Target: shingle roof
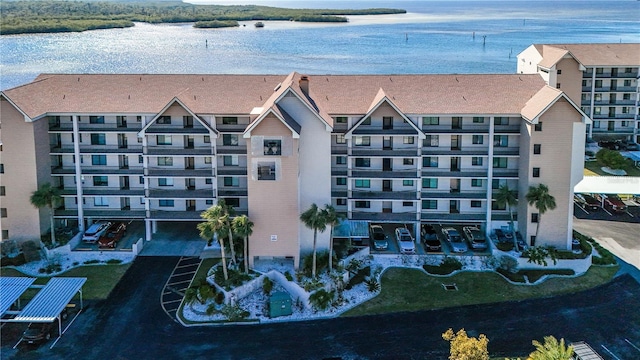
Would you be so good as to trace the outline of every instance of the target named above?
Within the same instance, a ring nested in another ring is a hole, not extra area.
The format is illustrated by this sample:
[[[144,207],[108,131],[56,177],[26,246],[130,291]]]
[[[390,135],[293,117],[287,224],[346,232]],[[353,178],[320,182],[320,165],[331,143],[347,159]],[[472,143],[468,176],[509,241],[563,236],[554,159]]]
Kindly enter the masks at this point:
[[[560,90],[547,86],[545,86],[529,100],[523,108],[521,113],[523,117],[527,120],[532,121],[537,117],[541,115],[548,107],[551,104],[563,94]]]
[[[365,114],[381,90],[404,114],[519,114],[525,103],[546,85],[538,74],[426,75],[310,75],[309,98],[303,93],[298,84],[299,74],[293,73],[288,75],[126,75],[100,74],[96,75],[80,74],[41,75],[34,82],[7,90],[3,92],[19,109],[33,119],[50,113],[113,114],[157,114],[175,97],[196,114],[249,114],[254,107],[270,108],[276,96],[274,88],[279,84],[289,87],[316,109],[323,119],[330,121],[329,114],[338,115]]]
[[[542,51],[543,59],[541,63],[547,61],[546,57],[555,58],[560,51],[568,51],[582,64],[586,66],[640,66],[640,43],[603,43],[597,44],[594,43],[590,44],[552,44],[542,45]],[[540,51],[540,44],[535,47]]]
[[[537,64],[545,68],[550,68],[563,58],[563,57],[569,53],[568,50],[549,45],[542,45],[542,51],[543,57],[539,64]]]

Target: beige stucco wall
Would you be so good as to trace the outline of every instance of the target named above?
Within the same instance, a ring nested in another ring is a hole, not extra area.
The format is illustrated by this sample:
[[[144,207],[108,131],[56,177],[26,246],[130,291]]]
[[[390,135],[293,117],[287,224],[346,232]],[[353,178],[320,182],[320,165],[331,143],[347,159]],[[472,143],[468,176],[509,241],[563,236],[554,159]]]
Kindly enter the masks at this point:
[[[567,58],[564,58],[556,64],[556,74],[559,69],[562,73],[556,76],[556,83],[560,83],[560,89],[567,94],[567,95],[576,105],[580,106],[581,101],[583,72],[580,70],[579,65],[576,60],[571,57]],[[550,85],[554,87],[557,84]]]
[[[1,177],[1,185],[5,187],[6,195],[0,198],[0,206],[7,209],[7,217],[2,220],[2,228],[9,231],[9,239],[20,241],[32,239],[39,239],[41,233],[49,230],[49,209],[38,210],[30,204],[30,196],[41,184],[51,181],[50,174],[48,123],[46,118],[33,122],[26,122],[24,116],[13,107],[8,101],[0,99],[0,112],[2,127],[2,132],[1,136],[3,145],[0,162],[4,164],[5,172]]]

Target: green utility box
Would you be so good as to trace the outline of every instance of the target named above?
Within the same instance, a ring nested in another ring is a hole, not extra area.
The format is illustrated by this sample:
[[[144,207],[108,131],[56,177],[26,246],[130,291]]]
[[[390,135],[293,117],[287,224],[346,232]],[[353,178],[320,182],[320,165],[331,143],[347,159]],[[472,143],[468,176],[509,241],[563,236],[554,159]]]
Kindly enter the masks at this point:
[[[292,301],[288,293],[284,292],[275,292],[270,296],[269,303],[269,314],[270,318],[275,318],[275,317],[291,315],[292,313],[292,309],[291,305]]]

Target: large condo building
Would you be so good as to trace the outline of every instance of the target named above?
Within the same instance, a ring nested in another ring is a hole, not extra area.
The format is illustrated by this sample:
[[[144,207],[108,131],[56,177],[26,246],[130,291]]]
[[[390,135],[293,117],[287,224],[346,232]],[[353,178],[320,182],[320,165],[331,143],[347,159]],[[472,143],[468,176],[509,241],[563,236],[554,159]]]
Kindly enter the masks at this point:
[[[640,95],[638,78],[640,74],[640,43],[624,44],[533,44],[518,55],[517,72],[521,74],[539,73],[545,80],[548,85],[562,90],[593,120],[593,124],[587,128],[587,138],[597,140],[622,139],[640,142]]]
[[[572,188],[582,179],[584,136],[589,119],[572,100],[537,74],[481,75],[290,75],[41,75],[32,82],[0,93],[2,239],[36,239],[49,228],[48,213],[29,205],[30,194],[47,181],[62,190],[63,202],[55,211],[55,219],[78,225],[81,230],[91,222],[100,219],[136,219],[146,223],[146,240],[152,240],[158,222],[179,221],[198,222],[201,212],[223,198],[239,212],[247,214],[255,224],[249,247],[251,263],[258,257],[293,257],[297,266],[300,256],[311,250],[313,233],[299,221],[299,215],[312,204],[331,204],[351,221],[405,224],[417,230],[421,223],[476,224],[486,231],[508,224],[509,213],[493,201],[493,194],[502,184],[518,191],[520,201],[515,212],[517,227],[527,242],[570,248],[572,233]],[[529,187],[542,183],[548,186],[558,205],[546,214],[537,235],[538,211],[523,199]],[[329,231],[319,234],[319,248],[328,248]]]

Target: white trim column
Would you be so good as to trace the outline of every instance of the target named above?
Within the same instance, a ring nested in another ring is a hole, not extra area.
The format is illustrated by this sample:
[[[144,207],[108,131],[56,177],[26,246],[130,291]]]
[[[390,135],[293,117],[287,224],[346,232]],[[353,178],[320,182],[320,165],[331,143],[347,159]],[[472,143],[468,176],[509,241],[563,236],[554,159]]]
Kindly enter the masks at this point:
[[[593,117],[594,113],[595,91],[596,71],[596,67],[592,68],[592,81],[590,93],[590,107],[589,116],[592,120],[592,124],[589,127],[588,139],[592,139],[593,129],[595,121]]]
[[[487,209],[486,214],[486,222],[485,235],[488,234],[492,226],[491,220],[492,214],[492,200],[493,166],[493,150],[494,122],[494,116],[490,116],[489,120],[488,159],[487,169],[486,202]]]
[[[83,200],[83,178],[81,170],[81,161],[79,143],[79,126],[78,124],[79,118],[76,114],[72,116],[73,132],[73,139],[75,163],[75,177],[77,197],[78,223],[79,232],[83,232],[85,229],[84,221]]]

